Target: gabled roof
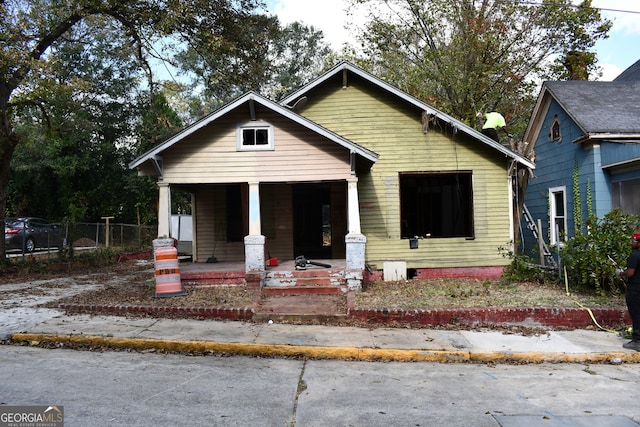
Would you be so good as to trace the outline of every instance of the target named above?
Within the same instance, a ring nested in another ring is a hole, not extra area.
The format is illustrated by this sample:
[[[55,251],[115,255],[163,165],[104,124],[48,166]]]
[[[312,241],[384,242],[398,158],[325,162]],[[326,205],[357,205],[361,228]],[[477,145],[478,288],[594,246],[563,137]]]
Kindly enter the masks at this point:
[[[554,99],[579,127],[585,135],[577,141],[588,139],[636,139],[640,137],[640,82],[626,81],[603,82],[597,81],[549,81],[544,82],[525,135],[525,140],[536,143],[531,140],[538,131],[537,127],[541,126],[550,99]]]
[[[129,163],[129,168],[132,169],[137,167],[148,161],[152,161],[159,175],[161,175],[157,161],[160,157],[161,153],[183,139],[208,125],[243,104],[253,102],[261,105],[293,121],[339,145],[373,163],[377,162],[378,154],[343,137],[292,111],[292,109],[274,102],[254,92],[248,92],[210,114],[188,126],[173,136],[143,154]]]
[[[618,82],[627,81],[625,82],[634,81],[640,81],[640,59],[633,64],[625,70],[617,77],[614,80],[614,82]]]
[[[535,164],[531,161],[490,138],[462,122],[438,110],[388,83],[347,61],[342,61],[317,78],[293,93],[292,93],[279,102],[284,106],[292,105],[315,87],[319,86],[339,73],[341,73],[345,70],[356,75],[372,84],[377,86],[392,95],[426,112],[439,120],[448,124],[454,129],[454,133],[460,131],[479,141],[510,158],[530,168],[535,168]]]

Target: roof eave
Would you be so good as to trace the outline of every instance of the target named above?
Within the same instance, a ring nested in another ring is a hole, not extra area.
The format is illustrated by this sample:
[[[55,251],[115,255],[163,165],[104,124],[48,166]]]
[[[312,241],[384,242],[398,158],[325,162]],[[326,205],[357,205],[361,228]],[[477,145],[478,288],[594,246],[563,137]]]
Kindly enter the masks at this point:
[[[589,141],[600,141],[623,142],[640,141],[640,133],[627,134],[625,133],[588,133],[576,139],[572,142],[577,144],[582,143]]]

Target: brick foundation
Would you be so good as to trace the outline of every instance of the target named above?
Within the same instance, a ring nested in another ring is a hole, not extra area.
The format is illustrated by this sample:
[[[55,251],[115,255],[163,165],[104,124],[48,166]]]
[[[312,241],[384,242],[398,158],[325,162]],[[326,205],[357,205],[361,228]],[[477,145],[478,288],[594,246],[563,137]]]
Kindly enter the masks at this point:
[[[521,325],[535,327],[582,328],[596,326],[588,311],[583,309],[575,308],[526,307],[520,308],[472,308],[450,309],[374,309],[354,307],[354,292],[347,293],[348,319],[379,325],[399,323],[427,326],[459,325],[473,327],[487,325]],[[255,313],[254,307],[236,308],[210,307],[166,307],[148,306],[59,304],[58,308],[66,311],[99,314],[147,314],[161,317],[168,316],[246,321],[253,320]],[[613,308],[596,308],[591,310],[599,325],[603,327],[613,327],[630,324],[630,319],[626,310]]]
[[[502,275],[504,266],[484,266],[482,267],[461,267],[439,268],[421,268],[417,269],[407,268],[407,274],[410,280],[423,280],[447,278],[462,278],[485,279],[499,279]],[[377,270],[369,271],[365,270],[364,275],[364,282],[365,284],[383,280],[383,270]]]
[[[66,304],[59,304],[58,308],[66,311],[99,314],[117,315],[132,314],[144,314],[155,315],[160,317],[167,316],[202,318],[245,321],[252,319],[255,310],[252,308],[234,308],[212,307],[168,307],[146,306],[112,305]]]
[[[581,328],[595,325],[587,310],[582,309],[564,308],[527,307],[521,308],[472,308],[450,309],[416,309],[412,310],[398,309],[379,309],[353,308],[349,310],[349,317],[355,319],[369,323],[385,324],[390,323],[398,323],[422,325],[461,325],[468,326],[520,324],[531,326]],[[610,308],[592,309],[591,311],[599,324],[604,327],[611,327],[630,323],[630,319],[626,310]]]

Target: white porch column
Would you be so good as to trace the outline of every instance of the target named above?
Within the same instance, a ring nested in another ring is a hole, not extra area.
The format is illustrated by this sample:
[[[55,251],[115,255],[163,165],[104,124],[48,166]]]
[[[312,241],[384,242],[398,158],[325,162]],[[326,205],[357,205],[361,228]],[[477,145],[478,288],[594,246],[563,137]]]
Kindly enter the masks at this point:
[[[265,238],[261,233],[260,203],[259,186],[259,182],[249,182],[249,235],[244,237],[245,247],[245,272],[256,274],[254,273],[264,274],[265,270]]]
[[[362,285],[363,273],[365,266],[365,259],[366,237],[361,233],[360,216],[357,184],[359,179],[355,176],[347,179],[348,191],[348,233],[345,237],[346,255],[346,266],[345,277],[349,288],[353,290],[362,290]]]
[[[171,203],[170,184],[163,182],[158,182],[159,192],[158,215],[158,237],[170,237],[171,223]]]
[[[348,188],[348,233],[350,234],[354,233],[358,234],[361,233],[360,217],[358,197],[358,190],[357,186],[358,182],[358,177],[352,177],[347,180]]]
[[[249,235],[261,235],[260,203],[259,184],[258,182],[249,182]]]

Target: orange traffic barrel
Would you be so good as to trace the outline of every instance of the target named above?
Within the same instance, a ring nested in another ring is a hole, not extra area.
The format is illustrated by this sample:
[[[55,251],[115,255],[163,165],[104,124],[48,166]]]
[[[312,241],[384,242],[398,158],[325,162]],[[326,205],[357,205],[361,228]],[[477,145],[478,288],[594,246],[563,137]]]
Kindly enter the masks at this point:
[[[186,295],[182,288],[177,250],[175,247],[160,247],[155,249],[154,253],[155,267],[155,276],[156,288],[155,297],[165,297]]]

